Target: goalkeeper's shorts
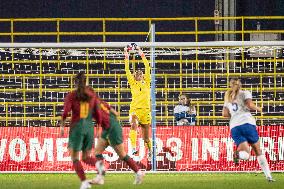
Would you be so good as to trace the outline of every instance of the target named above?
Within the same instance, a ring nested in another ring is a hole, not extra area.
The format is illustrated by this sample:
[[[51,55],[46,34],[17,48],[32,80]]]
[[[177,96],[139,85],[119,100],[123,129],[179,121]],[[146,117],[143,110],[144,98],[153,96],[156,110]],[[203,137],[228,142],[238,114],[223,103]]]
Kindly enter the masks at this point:
[[[138,123],[136,124],[141,124],[146,125],[151,124],[151,113],[150,109],[140,109],[136,108],[138,109],[131,109],[129,113],[130,117],[129,118],[129,122],[132,123],[132,120],[133,116],[136,116],[138,120],[137,119]]]

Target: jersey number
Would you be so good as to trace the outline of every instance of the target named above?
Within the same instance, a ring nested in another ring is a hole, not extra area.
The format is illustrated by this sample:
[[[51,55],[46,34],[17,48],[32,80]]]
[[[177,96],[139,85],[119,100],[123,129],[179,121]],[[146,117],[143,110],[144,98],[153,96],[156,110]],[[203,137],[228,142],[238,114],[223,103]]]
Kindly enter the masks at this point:
[[[82,119],[83,118],[87,118],[87,117],[89,113],[89,103],[87,102],[80,102],[80,118]]]
[[[103,105],[105,104],[100,104],[102,110],[108,114],[109,114],[109,111],[107,107],[105,106]]]
[[[232,103],[232,109],[233,111],[237,111],[238,110],[238,106],[237,103]]]

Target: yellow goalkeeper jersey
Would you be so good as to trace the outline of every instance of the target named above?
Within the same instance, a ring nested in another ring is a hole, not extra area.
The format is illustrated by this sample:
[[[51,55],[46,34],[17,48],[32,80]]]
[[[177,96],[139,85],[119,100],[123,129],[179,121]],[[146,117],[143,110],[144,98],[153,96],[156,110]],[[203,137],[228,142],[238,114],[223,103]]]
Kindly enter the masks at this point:
[[[125,69],[127,78],[131,89],[132,99],[130,106],[130,110],[141,109],[150,109],[150,82],[151,84],[150,67],[148,61],[145,57],[144,54],[141,55],[145,68],[144,80],[140,81],[136,81],[134,77],[131,73],[129,69],[129,60],[127,59],[125,59]]]

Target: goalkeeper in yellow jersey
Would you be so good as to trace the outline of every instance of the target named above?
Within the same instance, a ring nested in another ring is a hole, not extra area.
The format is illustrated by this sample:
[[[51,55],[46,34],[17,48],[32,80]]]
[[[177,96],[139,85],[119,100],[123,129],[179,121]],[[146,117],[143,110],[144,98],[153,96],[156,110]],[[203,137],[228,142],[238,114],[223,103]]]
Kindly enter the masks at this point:
[[[131,127],[129,135],[131,141],[132,149],[132,154],[137,154],[136,144],[137,136],[137,128],[139,124],[142,130],[142,134],[145,145],[148,149],[148,154],[150,158],[152,154],[151,143],[149,137],[149,130],[151,121],[150,98],[150,82],[151,84],[150,67],[148,61],[145,56],[141,48],[134,43],[130,44],[124,49],[125,57],[125,69],[127,78],[131,89],[132,99],[130,106],[130,110],[129,114]],[[145,74],[140,70],[135,71],[133,74],[130,72],[129,65],[129,50],[137,50],[144,64],[145,68]]]

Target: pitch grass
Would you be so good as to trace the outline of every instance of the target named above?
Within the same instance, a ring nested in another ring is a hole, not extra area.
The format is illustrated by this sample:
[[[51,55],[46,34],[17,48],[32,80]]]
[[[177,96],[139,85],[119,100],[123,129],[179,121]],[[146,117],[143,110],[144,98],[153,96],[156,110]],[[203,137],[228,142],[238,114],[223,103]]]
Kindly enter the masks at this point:
[[[273,176],[277,181],[272,183],[268,183],[262,174],[248,173],[231,174],[213,173],[204,173],[200,174],[192,173],[182,173],[178,174],[168,173],[146,174],[143,184],[137,186],[133,185],[134,175],[129,173],[121,174],[109,173],[105,179],[105,185],[100,186],[96,185],[91,186],[93,189],[97,188],[102,189],[126,189],[130,188],[141,189],[267,189],[279,189],[284,188],[284,173],[274,173]],[[75,174],[0,174],[0,188],[3,189],[79,189],[80,185],[79,180]],[[95,175],[93,174],[87,174],[87,177],[90,179]]]

